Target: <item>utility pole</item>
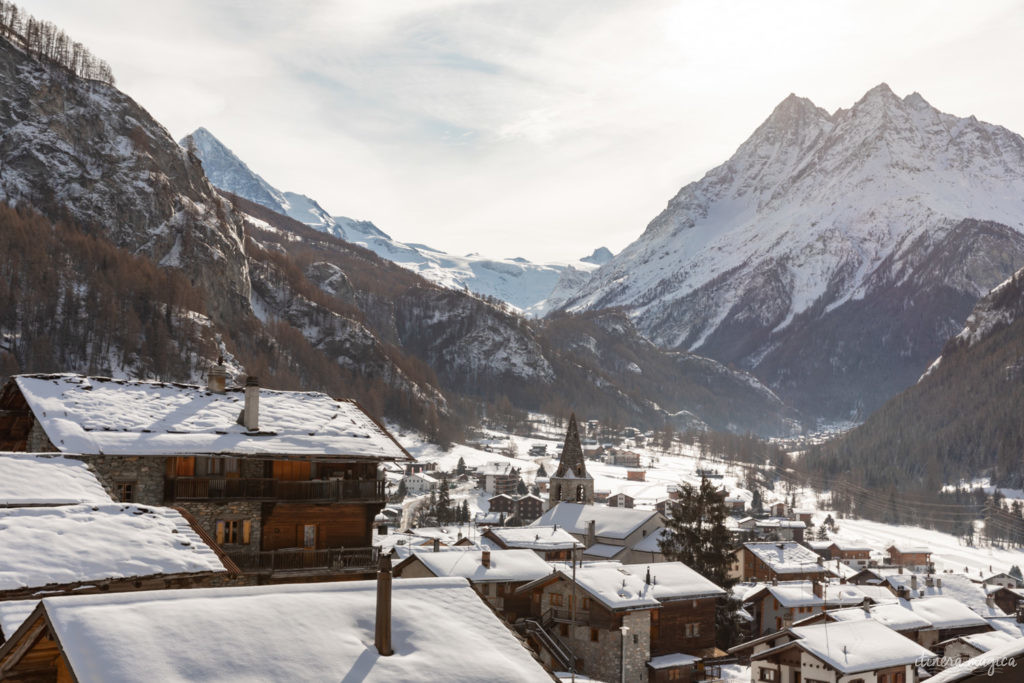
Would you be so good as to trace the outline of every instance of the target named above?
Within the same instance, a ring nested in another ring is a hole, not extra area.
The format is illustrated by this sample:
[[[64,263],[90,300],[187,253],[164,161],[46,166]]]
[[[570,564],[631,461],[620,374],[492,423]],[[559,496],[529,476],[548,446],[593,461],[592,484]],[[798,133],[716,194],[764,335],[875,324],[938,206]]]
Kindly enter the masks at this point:
[[[626,683],[626,637],[630,627],[624,626],[620,626],[621,638],[621,683]]]

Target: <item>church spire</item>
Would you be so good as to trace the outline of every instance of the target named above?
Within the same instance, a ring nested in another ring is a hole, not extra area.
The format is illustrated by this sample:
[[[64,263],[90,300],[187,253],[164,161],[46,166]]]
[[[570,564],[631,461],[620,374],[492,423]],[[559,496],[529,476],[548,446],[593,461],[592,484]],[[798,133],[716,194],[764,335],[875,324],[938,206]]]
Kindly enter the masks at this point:
[[[570,418],[566,436],[556,473],[550,478],[548,508],[560,502],[569,502],[587,504],[592,504],[594,496],[594,480],[587,472],[575,414],[573,413]]]
[[[560,477],[570,476],[584,479],[587,475],[582,447],[579,436],[576,418],[573,412],[570,417],[568,428],[557,471],[555,476]]]

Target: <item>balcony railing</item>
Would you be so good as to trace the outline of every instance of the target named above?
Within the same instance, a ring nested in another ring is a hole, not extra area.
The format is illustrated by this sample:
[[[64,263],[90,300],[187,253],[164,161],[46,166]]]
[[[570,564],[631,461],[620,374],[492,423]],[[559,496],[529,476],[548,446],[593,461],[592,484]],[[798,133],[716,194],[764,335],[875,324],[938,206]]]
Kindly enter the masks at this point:
[[[243,571],[288,571],[317,570],[341,573],[371,571],[376,569],[378,560],[378,549],[374,547],[364,548],[306,549],[284,549],[268,551],[250,550],[235,550],[225,552]]]
[[[165,485],[165,498],[168,502],[192,500],[267,500],[341,502],[384,501],[384,481],[375,479],[337,479],[297,481],[268,478],[224,478],[178,477],[173,479],[167,479]]]

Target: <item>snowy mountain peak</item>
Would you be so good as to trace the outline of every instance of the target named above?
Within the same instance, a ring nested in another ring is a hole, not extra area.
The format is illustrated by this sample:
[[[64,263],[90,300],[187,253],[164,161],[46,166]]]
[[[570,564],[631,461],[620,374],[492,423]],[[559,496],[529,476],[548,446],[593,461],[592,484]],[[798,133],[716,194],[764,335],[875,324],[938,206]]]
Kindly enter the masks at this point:
[[[598,265],[602,265],[610,261],[613,257],[612,252],[605,247],[599,247],[592,252],[589,256],[580,259],[581,262],[594,264]]]
[[[951,328],[967,312],[960,310],[1011,273],[1014,260],[1024,253],[1024,138],[999,126],[941,113],[916,93],[901,99],[884,83],[872,88],[851,107],[830,115],[807,99],[789,95],[725,163],[680,190],[640,237],[596,273],[566,306],[572,311],[625,306],[642,332],[662,346],[690,350],[765,373],[759,377],[783,393],[799,392],[799,375],[814,375],[810,368],[791,365],[807,359],[808,330],[828,319],[831,330],[821,362],[837,392],[850,392],[842,369],[852,347],[835,334],[842,312],[889,293],[884,306],[892,306],[892,287],[924,287],[908,306],[918,311],[927,299],[931,318],[894,345],[892,329],[875,340],[889,348],[870,351],[873,340],[860,343],[866,363],[884,364],[897,355],[906,366],[893,373],[891,364],[880,375],[892,385],[899,374],[908,386],[937,353]],[[857,325],[857,333],[902,323],[881,319],[878,306]],[[875,402],[852,397],[856,409]],[[923,297],[944,297],[941,304]]]
[[[213,184],[220,189],[245,197],[263,206],[282,213],[282,207],[286,202],[282,194],[254,172],[226,146],[204,127],[200,127],[178,142],[181,146],[193,152],[203,163],[204,172]]]

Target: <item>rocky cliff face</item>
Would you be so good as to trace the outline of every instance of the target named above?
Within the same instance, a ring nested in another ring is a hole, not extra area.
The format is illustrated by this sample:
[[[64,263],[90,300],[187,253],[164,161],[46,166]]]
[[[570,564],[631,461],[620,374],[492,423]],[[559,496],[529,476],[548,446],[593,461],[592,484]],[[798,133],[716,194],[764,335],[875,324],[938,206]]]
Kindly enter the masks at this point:
[[[1024,139],[1002,127],[938,112],[916,93],[900,99],[884,84],[872,89],[852,107],[832,114],[797,96],[788,96],[726,163],[681,190],[638,240],[600,269],[566,306],[569,311],[623,306],[645,336],[665,347],[690,350],[749,369],[785,398],[811,413],[828,418],[861,417],[917,377],[977,299],[1024,262]]]
[[[55,219],[68,217],[107,237],[111,242],[167,266],[182,269],[196,286],[221,293],[210,309],[214,315],[236,314],[248,306],[249,286],[241,238],[241,222],[233,216],[204,175],[200,163],[172,141],[166,130],[125,94],[103,83],[78,79],[59,66],[38,61],[5,40],[0,40],[0,92],[4,96],[0,114],[0,199],[13,204],[26,203]]]

